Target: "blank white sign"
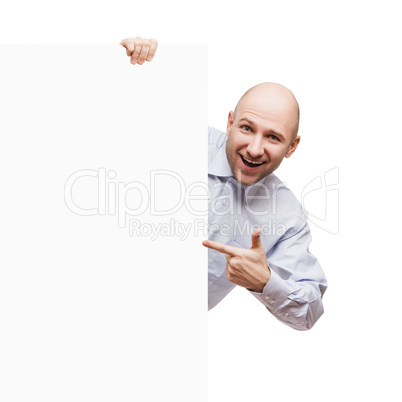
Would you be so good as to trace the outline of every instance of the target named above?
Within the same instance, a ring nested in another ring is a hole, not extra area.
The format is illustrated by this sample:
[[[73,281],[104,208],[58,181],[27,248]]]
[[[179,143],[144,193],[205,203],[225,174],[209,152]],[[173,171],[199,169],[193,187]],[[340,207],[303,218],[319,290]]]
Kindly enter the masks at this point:
[[[1,50],[0,130],[1,134],[0,159],[2,188],[0,215],[1,244],[0,263],[0,367],[2,382],[1,399],[9,401],[154,401],[159,400],[204,401],[206,397],[206,293],[207,250],[200,244],[205,236],[207,202],[201,191],[206,182],[206,105],[207,89],[206,46],[161,46],[153,62],[133,67],[121,46],[3,46]]]

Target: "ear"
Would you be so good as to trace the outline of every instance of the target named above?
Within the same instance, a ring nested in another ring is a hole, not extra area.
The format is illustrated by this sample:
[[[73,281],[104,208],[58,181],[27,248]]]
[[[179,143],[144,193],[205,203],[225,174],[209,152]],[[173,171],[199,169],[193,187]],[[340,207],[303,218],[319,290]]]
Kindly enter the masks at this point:
[[[300,141],[300,136],[297,136],[289,146],[287,153],[285,155],[286,158],[288,158],[293,154],[297,147]]]
[[[233,124],[233,111],[230,111],[228,115],[227,129],[226,132],[227,136],[229,136],[229,133],[231,128]]]

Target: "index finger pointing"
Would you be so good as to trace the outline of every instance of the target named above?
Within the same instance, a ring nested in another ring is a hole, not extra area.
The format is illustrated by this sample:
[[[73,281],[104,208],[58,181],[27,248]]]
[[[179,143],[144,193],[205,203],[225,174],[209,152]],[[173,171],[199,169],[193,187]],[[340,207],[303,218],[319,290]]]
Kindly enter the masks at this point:
[[[222,253],[231,255],[232,256],[239,256],[242,249],[226,245],[226,244],[216,242],[208,240],[202,242],[202,244],[206,247],[213,249]]]

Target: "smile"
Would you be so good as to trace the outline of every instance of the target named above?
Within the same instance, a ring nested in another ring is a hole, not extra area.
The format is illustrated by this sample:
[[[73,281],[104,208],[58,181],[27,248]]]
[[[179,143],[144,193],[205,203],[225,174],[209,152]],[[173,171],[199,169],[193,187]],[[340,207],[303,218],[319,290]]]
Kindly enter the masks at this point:
[[[249,160],[243,156],[241,155],[240,155],[245,166],[255,168],[263,164],[265,163],[263,162],[256,162]]]

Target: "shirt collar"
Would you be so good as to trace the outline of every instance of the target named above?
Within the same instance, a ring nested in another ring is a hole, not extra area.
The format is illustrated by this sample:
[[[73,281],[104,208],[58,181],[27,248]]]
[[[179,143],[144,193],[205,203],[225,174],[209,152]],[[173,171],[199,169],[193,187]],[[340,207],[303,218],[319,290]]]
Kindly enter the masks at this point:
[[[245,192],[245,196],[246,204],[248,205],[254,197],[259,189],[260,189],[261,185],[267,178],[264,178],[258,182],[250,186],[245,186],[237,182],[234,177],[228,162],[226,152],[226,140],[225,142],[218,151],[214,159],[210,165],[208,169],[208,174],[220,177],[231,177],[234,182],[241,187],[243,192]]]

